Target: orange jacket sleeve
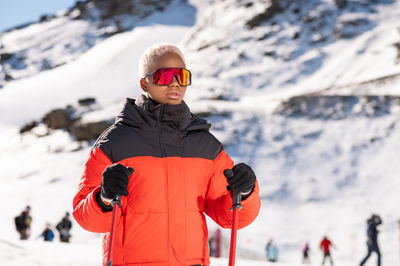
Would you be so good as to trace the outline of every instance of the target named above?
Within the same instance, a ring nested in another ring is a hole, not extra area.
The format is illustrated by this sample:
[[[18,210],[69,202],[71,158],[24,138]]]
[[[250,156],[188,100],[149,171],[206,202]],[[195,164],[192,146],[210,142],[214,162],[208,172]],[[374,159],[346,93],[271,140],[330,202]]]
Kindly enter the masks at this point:
[[[224,228],[232,228],[232,222],[233,212],[230,210],[233,203],[233,199],[230,191],[227,190],[228,183],[223,173],[224,169],[232,169],[233,165],[233,162],[223,149],[215,160],[212,175],[206,195],[205,204],[205,213],[213,219],[219,225]],[[240,211],[239,220],[239,229],[245,227],[254,221],[258,214],[261,204],[259,196],[259,189],[257,181],[254,188],[254,189],[249,197],[241,203],[243,207]]]
[[[92,232],[102,233],[110,231],[112,212],[103,212],[96,201],[96,194],[101,190],[102,173],[107,166],[112,164],[111,160],[98,148],[96,148],[91,150],[89,157],[85,165],[84,172],[79,184],[78,191],[73,201],[73,215],[76,221],[85,229]]]

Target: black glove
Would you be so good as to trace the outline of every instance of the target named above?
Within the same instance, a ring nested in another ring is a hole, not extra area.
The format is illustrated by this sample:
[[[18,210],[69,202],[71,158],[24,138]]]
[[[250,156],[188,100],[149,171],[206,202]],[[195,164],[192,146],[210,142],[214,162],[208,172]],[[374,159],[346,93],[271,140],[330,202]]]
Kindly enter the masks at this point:
[[[224,174],[227,179],[229,186],[228,185],[228,190],[232,190],[236,192],[240,192],[245,195],[249,195],[252,191],[255,185],[256,179],[256,177],[251,167],[246,164],[242,163],[239,163],[232,168],[232,170],[228,169],[224,170]]]
[[[128,195],[128,189],[129,177],[134,171],[134,169],[130,167],[125,167],[124,165],[116,163],[110,166],[106,167],[102,174],[101,195],[104,198],[109,199],[113,199],[115,194],[126,196]]]

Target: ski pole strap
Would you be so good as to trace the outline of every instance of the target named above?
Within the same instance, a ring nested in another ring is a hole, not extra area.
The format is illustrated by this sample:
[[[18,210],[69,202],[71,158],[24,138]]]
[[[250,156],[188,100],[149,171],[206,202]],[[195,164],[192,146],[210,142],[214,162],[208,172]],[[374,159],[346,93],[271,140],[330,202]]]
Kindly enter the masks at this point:
[[[231,211],[232,211],[237,208],[237,209],[241,210],[243,206],[241,204],[241,199],[242,195],[241,192],[237,192],[233,191],[233,207],[232,205]]]
[[[115,194],[112,201],[111,202],[111,206],[115,207],[114,206],[116,203],[120,208],[122,207],[121,204],[121,195]]]

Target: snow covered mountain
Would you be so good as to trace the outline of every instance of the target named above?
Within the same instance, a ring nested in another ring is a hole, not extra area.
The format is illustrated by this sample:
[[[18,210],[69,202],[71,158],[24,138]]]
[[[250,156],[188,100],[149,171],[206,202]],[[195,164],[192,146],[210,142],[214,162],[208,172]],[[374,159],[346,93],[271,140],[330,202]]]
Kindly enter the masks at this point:
[[[37,22],[24,25],[7,30],[0,37],[0,60],[2,64],[0,75],[2,82],[1,87],[8,81],[29,77],[43,71],[55,68],[74,60],[96,44],[113,35],[131,30],[152,14],[162,11],[170,5],[171,0],[154,1],[134,0],[125,1],[115,0],[88,0],[86,1],[77,1],[75,5],[67,10],[61,11],[54,15],[42,15]],[[193,23],[190,19],[187,23]]]
[[[2,33],[0,37],[1,72],[14,78],[2,81],[4,87],[0,89],[0,143],[1,179],[0,194],[7,199],[12,199],[12,207],[6,208],[0,222],[2,233],[0,244],[5,250],[0,256],[9,265],[69,265],[85,258],[81,265],[94,265],[100,262],[100,236],[85,232],[74,223],[72,244],[68,247],[59,244],[49,247],[34,239],[21,243],[13,229],[12,218],[27,204],[31,204],[34,221],[32,227],[33,236],[40,234],[46,222],[54,224],[72,204],[72,199],[92,141],[78,141],[70,126],[57,128],[42,118],[53,109],[70,110],[65,117],[74,120],[76,128],[114,119],[124,97],[135,97],[139,94],[137,61],[144,49],[156,42],[171,42],[182,46],[195,79],[185,98],[193,110],[213,123],[212,131],[225,145],[228,152],[236,162],[244,161],[253,166],[260,182],[262,209],[258,219],[250,226],[238,232],[239,265],[257,265],[244,258],[263,259],[265,243],[272,237],[280,248],[281,265],[300,265],[300,249],[306,240],[311,243],[313,265],[321,262],[317,243],[326,233],[339,248],[332,253],[338,265],[357,265],[365,252],[365,220],[373,213],[379,213],[383,220],[380,237],[384,265],[398,265],[399,178],[398,151],[400,147],[400,66],[399,62],[400,24],[400,2],[387,0],[335,1],[331,0],[289,1],[229,1],[180,0],[162,1],[131,1],[140,11],[106,16],[105,1],[86,1],[66,11],[24,28]],[[62,260],[64,247],[78,254]],[[89,97],[96,98],[94,103],[86,105],[77,101]],[[31,129],[20,135],[20,128],[33,121]],[[212,265],[224,265],[225,261],[214,260]],[[229,239],[229,230],[223,230],[224,239]],[[209,220],[210,233],[217,227]],[[51,67],[43,67],[43,60],[50,62]]]

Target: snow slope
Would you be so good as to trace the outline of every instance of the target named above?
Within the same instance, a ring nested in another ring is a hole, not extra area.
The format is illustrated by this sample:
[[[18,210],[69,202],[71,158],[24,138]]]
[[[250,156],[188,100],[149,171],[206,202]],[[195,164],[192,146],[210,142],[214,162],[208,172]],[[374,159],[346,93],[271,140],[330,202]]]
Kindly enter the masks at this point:
[[[41,124],[30,133],[19,135],[18,130],[26,122],[39,119],[51,109],[74,104],[81,98],[93,95],[98,101],[96,111],[86,113],[83,119],[94,121],[114,117],[119,110],[124,97],[136,97],[140,92],[138,85],[137,62],[144,49],[155,42],[166,41],[181,45],[187,57],[188,67],[193,70],[194,79],[185,99],[194,112],[211,113],[207,118],[213,123],[212,131],[226,146],[227,151],[237,163],[243,161],[253,166],[259,179],[262,208],[256,222],[238,233],[239,265],[269,265],[264,260],[264,247],[269,238],[274,238],[280,249],[280,262],[274,265],[301,265],[301,248],[305,241],[310,241],[312,265],[319,265],[321,258],[317,243],[326,233],[338,247],[332,252],[337,265],[356,265],[365,254],[365,220],[374,212],[380,213],[384,223],[381,227],[380,239],[384,265],[398,265],[399,180],[397,174],[400,169],[398,162],[400,103],[392,102],[384,114],[370,112],[371,105],[362,95],[382,95],[399,96],[399,78],[389,78],[383,83],[375,79],[400,72],[393,43],[399,40],[397,29],[400,3],[396,1],[376,6],[376,12],[364,14],[375,25],[368,30],[360,30],[354,38],[330,41],[319,47],[302,43],[278,42],[279,38],[273,38],[260,43],[255,40],[275,29],[268,22],[250,31],[242,23],[264,9],[268,1],[256,1],[249,7],[235,5],[234,1],[197,1],[188,4],[178,2],[166,11],[152,16],[131,31],[115,35],[98,44],[70,63],[25,79],[9,82],[0,92],[0,163],[0,195],[12,201],[12,206],[4,208],[0,223],[0,259],[8,265],[99,265],[101,236],[84,231],[74,224],[72,244],[44,243],[38,238],[47,221],[54,226],[67,210],[71,211],[72,201],[91,143],[77,143],[63,130],[49,130]],[[22,243],[14,230],[13,219],[27,204],[31,205],[33,219],[31,239]],[[293,110],[309,104],[310,94],[321,97],[308,113],[278,112],[291,106]],[[268,43],[279,56],[275,58],[257,56],[269,50],[264,46]],[[320,5],[320,10],[331,10],[334,6],[333,1],[315,1]],[[292,33],[297,27],[279,20],[277,25],[289,25],[280,34]],[[297,50],[302,51],[300,56],[287,61],[281,56]],[[299,96],[298,105],[283,105],[293,96]],[[227,265],[226,259],[213,259],[212,265]],[[227,247],[230,230],[223,230],[224,242]],[[325,105],[329,95],[343,97]],[[209,221],[210,234],[217,228],[213,221]],[[192,27],[190,22],[195,16],[196,24]],[[167,23],[171,18],[177,21],[172,25]],[[329,116],[312,116],[327,113],[334,114]],[[353,96],[349,102],[345,96]]]

